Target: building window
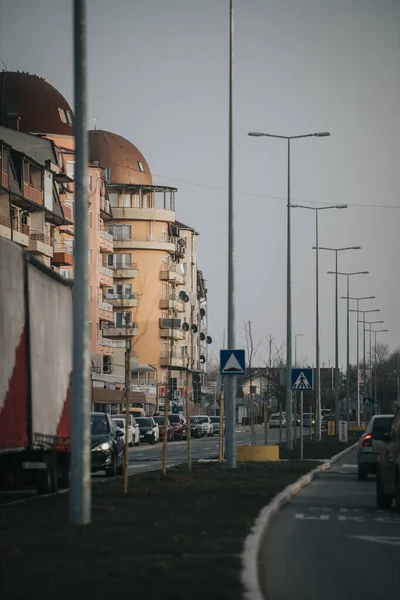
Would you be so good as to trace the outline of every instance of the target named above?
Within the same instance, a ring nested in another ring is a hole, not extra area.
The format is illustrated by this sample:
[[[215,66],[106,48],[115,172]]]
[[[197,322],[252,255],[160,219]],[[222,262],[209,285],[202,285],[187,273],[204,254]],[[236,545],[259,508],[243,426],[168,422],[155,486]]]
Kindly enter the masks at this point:
[[[162,240],[165,241],[166,241],[167,237],[167,228],[168,227],[164,226],[162,228]]]
[[[108,184],[110,181],[110,177],[111,173],[110,172],[110,168],[107,167],[105,170],[105,177]]]
[[[180,348],[181,352],[181,356],[183,359],[186,355],[186,346],[182,346],[182,344]]]
[[[92,250],[90,249],[88,249],[88,264],[91,265],[92,263]]]
[[[74,162],[72,161],[66,161],[66,173],[69,177],[74,178]]]
[[[92,297],[92,286],[88,286],[89,302],[91,301]]]
[[[162,263],[163,265],[167,265],[168,261],[168,256],[166,255],[165,254],[162,258]]]
[[[132,197],[133,201],[133,207],[136,208],[140,208],[140,199],[138,194],[134,194]]]
[[[131,325],[132,321],[132,316],[131,312],[117,312],[115,313],[116,321],[116,326],[118,327],[122,327]]]
[[[89,210],[88,212],[88,228],[91,228],[92,226],[92,214]]]
[[[115,225],[113,231],[113,236],[114,240],[125,240],[130,239],[131,235],[131,226],[129,225]]]
[[[89,339],[92,339],[92,322],[89,322]]]
[[[116,209],[119,205],[119,194],[117,193],[111,192],[113,193],[109,193],[109,198],[110,206],[112,207],[116,207]]]
[[[165,319],[167,318],[167,313],[166,312],[162,312],[162,318]]]
[[[107,263],[109,267],[113,267],[114,265],[114,255],[112,254],[108,254],[107,257]]]
[[[73,124],[72,116],[70,112],[71,111],[65,110],[65,114],[66,118],[68,124],[71,125]]]
[[[148,208],[149,206],[148,197],[149,196],[145,195],[143,197],[143,208]]]
[[[144,172],[144,168],[142,163],[143,162],[139,161],[138,162],[139,171],[143,173]]]
[[[167,379],[167,373],[166,371],[162,371],[161,374],[161,381],[162,383],[166,383]]]
[[[167,297],[167,286],[168,285],[164,284],[162,286],[162,299],[164,299],[164,301]]]
[[[90,174],[88,174],[88,191],[92,191],[92,175]]]
[[[58,108],[60,119],[62,122],[66,124],[67,122],[66,114],[65,113],[64,109]]]
[[[122,196],[122,207],[128,208],[131,207],[131,195],[126,193],[123,193]]]
[[[165,356],[166,355],[168,350],[167,344],[168,343],[163,341],[162,344],[162,352]]]

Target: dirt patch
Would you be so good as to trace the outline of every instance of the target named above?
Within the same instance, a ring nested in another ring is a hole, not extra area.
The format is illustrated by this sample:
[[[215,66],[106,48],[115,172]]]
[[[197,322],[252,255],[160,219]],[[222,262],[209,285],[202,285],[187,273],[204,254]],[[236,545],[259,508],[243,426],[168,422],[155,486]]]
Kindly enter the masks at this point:
[[[99,600],[127,593],[131,597],[168,600],[198,599],[239,600],[242,596],[240,582],[240,556],[244,540],[259,512],[278,492],[315,466],[313,462],[290,461],[281,463],[261,463],[241,465],[231,471],[217,464],[195,464],[191,474],[183,466],[172,469],[165,478],[159,472],[145,473],[131,477],[129,495],[123,496],[121,479],[93,485],[92,525],[85,527],[73,527],[68,522],[68,493],[7,507],[0,507],[0,596],[8,600],[35,598],[56,600],[90,597]]]
[[[339,442],[334,438],[325,438],[321,441],[310,440],[306,438],[304,440],[304,459],[328,459],[354,444],[356,440],[351,440],[346,443]],[[300,443],[298,439],[295,446],[290,452],[286,448],[284,444],[281,445],[280,450],[280,459],[300,459]]]

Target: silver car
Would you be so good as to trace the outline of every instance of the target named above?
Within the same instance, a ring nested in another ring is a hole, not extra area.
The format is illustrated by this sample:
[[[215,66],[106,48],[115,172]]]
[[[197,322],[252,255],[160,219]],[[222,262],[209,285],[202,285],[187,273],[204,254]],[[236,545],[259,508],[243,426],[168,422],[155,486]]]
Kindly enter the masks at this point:
[[[384,434],[389,432],[393,419],[394,415],[387,414],[383,415],[377,415],[373,416],[366,430],[359,440],[357,452],[358,456],[358,480],[366,480],[369,473],[376,473],[378,457],[384,444]]]

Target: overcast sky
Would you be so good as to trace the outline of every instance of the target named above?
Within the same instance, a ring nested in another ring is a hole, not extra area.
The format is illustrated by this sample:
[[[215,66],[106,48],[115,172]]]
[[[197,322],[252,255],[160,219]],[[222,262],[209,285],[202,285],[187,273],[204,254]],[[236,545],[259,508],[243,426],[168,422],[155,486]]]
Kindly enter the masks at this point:
[[[320,213],[320,245],[336,247],[361,244],[363,250],[343,253],[339,260],[340,271],[368,270],[370,275],[351,278],[351,296],[376,295],[376,301],[365,302],[364,307],[381,309],[371,320],[384,319],[388,332],[378,338],[394,347],[400,345],[399,297],[400,149],[400,2],[391,0],[235,0],[235,174],[237,325],[237,346],[244,345],[243,320],[252,319],[256,341],[273,334],[280,345],[286,336],[286,148],[284,140],[246,137],[251,130],[290,135],[329,130],[331,138],[311,138],[292,142],[292,199],[316,206],[347,202],[349,209]],[[208,283],[210,326],[215,354],[221,346],[226,322],[228,135],[228,88],[229,0],[88,0],[88,48],[89,124],[120,134],[133,142],[148,160],[155,183],[178,186],[177,218],[199,230],[199,267],[203,270]],[[10,70],[24,70],[46,77],[73,105],[72,64],[72,2],[61,0],[30,0],[27,11],[27,0],[0,0],[0,58]],[[304,333],[298,341],[298,355],[315,363],[315,320],[314,211],[293,210],[293,333]],[[325,273],[334,267],[334,253],[320,253],[321,363],[334,365],[334,277]],[[345,365],[346,302],[340,301],[340,365]],[[351,360],[355,360],[356,321],[351,315]],[[345,277],[340,280],[340,295],[345,293]]]

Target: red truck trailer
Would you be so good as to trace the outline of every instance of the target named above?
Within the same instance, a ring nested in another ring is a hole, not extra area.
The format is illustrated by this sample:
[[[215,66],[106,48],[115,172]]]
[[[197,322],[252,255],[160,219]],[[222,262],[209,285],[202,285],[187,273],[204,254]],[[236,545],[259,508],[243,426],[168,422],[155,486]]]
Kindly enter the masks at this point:
[[[70,378],[72,367],[72,285],[16,244],[0,237],[0,347],[1,351],[0,370],[0,487],[35,485],[38,493],[48,493],[57,491],[59,484],[68,484],[70,448]]]

